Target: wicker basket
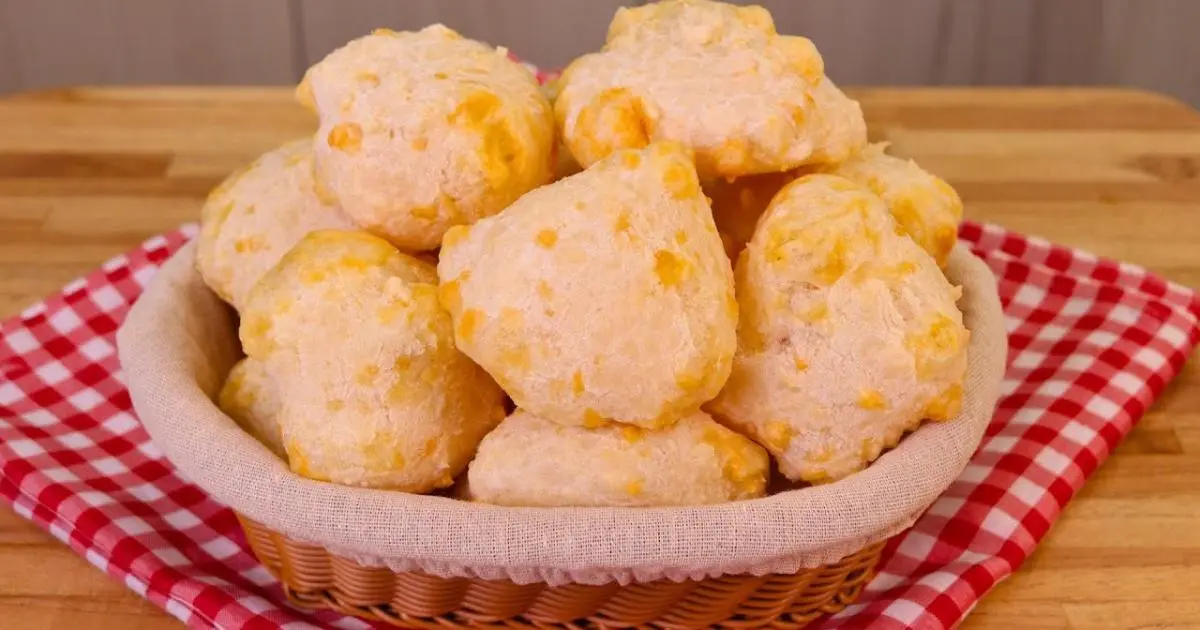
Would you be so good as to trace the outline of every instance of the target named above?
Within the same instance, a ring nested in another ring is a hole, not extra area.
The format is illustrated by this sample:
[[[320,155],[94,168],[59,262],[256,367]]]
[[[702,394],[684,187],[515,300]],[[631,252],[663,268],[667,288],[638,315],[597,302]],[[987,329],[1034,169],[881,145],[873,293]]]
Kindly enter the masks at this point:
[[[187,478],[238,513],[255,555],[282,581],[287,596],[299,605],[333,610],[410,627],[495,627],[800,628],[821,615],[841,610],[858,596],[878,563],[884,541],[907,528],[959,475],[984,433],[998,395],[1006,354],[1003,318],[990,270],[961,247],[952,254],[948,273],[965,287],[961,304],[972,335],[962,414],[953,422],[923,426],[865,470],[834,483],[739,502],[664,508],[513,508],[317,482],[299,476],[217,409],[211,400],[239,353],[233,317],[195,272],[194,245],[186,246],[164,265],[126,319],[117,339],[122,365],[134,407],[154,441]],[[648,531],[664,533],[645,545]]]
[[[349,615],[374,619],[409,628],[539,628],[544,627],[655,628],[798,629],[824,614],[837,613],[854,600],[871,579],[885,543],[877,543],[830,565],[791,574],[745,575],[678,582],[663,580],[622,586],[616,583],[596,586],[573,584],[554,587],[539,583],[519,585],[510,581],[436,577],[417,573],[398,573],[382,567],[368,567],[332,554],[319,546],[297,542],[239,514],[239,519],[255,556],[281,581],[288,600],[303,608],[330,609]]]

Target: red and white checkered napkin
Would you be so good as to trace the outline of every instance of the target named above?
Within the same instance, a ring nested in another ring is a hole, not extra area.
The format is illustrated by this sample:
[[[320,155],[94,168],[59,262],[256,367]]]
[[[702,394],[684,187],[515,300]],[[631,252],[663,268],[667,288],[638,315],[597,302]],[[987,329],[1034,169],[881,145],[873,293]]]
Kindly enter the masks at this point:
[[[961,476],[908,533],[891,542],[879,574],[854,606],[816,625],[821,628],[937,628],[955,625],[992,586],[1010,574],[1026,558],[1065,505],[1173,377],[1200,336],[1200,304],[1193,292],[1131,267],[982,225],[966,224],[961,235],[998,275],[1010,336],[1010,364],[999,408],[981,448]],[[196,231],[190,227],[152,240],[0,326],[0,491],[19,513],[41,525],[88,560],[191,626],[227,628],[368,627],[365,622],[328,613],[312,614],[286,606],[279,585],[251,555],[232,513],[179,476],[142,430],[119,378],[113,338],[120,321],[158,266]]]

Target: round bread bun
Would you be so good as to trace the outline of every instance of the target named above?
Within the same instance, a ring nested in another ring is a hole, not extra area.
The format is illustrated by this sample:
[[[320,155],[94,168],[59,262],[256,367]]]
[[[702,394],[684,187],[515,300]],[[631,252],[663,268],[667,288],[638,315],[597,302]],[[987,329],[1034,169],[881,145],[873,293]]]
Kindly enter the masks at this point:
[[[675,140],[693,150],[701,178],[734,177],[757,173],[779,172],[847,154],[867,142],[860,108],[825,79],[823,60],[811,40],[777,34],[770,13],[758,6],[741,7],[707,0],[668,0],[634,8],[620,8],[613,19],[603,50],[575,59],[562,74],[554,112],[564,138],[576,160],[586,168],[618,149],[642,147],[654,140]]]
[[[774,199],[737,263],[737,288],[741,314],[733,372],[720,396],[706,407],[718,420],[760,442],[777,458],[781,472],[791,479],[817,483],[836,480],[863,468],[925,418],[946,421],[957,415],[962,393],[968,335],[956,302],[962,292],[945,278],[932,258],[903,233],[879,197],[849,180],[831,175],[807,175],[785,186]]]
[[[691,413],[669,428],[653,430],[613,425],[595,430],[560,425],[519,409],[484,439],[468,472],[467,494],[470,500],[507,506],[570,507],[611,506],[675,506],[708,504],[763,496],[769,472],[769,459],[765,451],[752,441],[717,424],[704,412]]]
[[[308,138],[290,142],[263,155],[253,163],[231,175],[210,194],[201,211],[201,227],[197,247],[197,267],[204,280],[220,297],[240,310],[251,288],[303,235],[318,229],[352,228],[352,223],[335,206],[323,203],[315,193],[312,175],[312,140]]]
[[[410,252],[436,248],[446,230],[498,212],[522,194],[548,181],[553,167],[553,118],[549,104],[529,70],[507,57],[506,51],[464,38],[440,24],[414,32],[379,31],[349,42],[309,69],[297,90],[298,99],[314,108],[321,122],[314,140],[317,182],[329,201],[336,201],[359,226]]]
[[[727,377],[734,348],[737,309],[732,288],[732,272],[687,152],[675,143],[657,143],[645,149],[619,151],[585,171],[529,193],[499,215],[447,232],[438,263],[441,301],[454,318],[457,346],[492,374],[519,407],[558,423],[596,427],[613,421],[651,428],[664,427],[716,395]]]
[[[275,385],[264,363],[247,357],[233,366],[218,396],[218,407],[235,421],[244,430],[281,458],[287,458],[278,418],[281,400]]]
[[[505,416],[503,393],[482,370],[454,348],[450,316],[437,304],[435,268],[399,251],[385,241],[364,232],[327,230],[309,233],[252,289],[238,333],[249,358],[265,363],[274,378],[282,404],[278,414],[284,445],[292,470],[305,477],[348,485],[395,489],[418,493],[449,486],[472,457],[480,439]]]

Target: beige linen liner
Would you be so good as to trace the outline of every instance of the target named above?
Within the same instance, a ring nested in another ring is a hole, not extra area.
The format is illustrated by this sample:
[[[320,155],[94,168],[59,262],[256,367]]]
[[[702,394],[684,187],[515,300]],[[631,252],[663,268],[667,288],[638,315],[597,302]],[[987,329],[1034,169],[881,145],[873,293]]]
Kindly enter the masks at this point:
[[[829,563],[902,531],[955,479],[978,444],[991,417],[1005,365],[1006,335],[995,283],[989,269],[961,245],[952,253],[946,274],[965,288],[961,304],[971,336],[963,408],[957,419],[941,424],[926,424],[864,471],[832,484],[784,492],[756,500],[683,508],[512,508],[469,503],[441,497],[338,486],[301,478],[218,410],[211,400],[239,353],[233,314],[204,284],[194,268],[194,243],[187,244],[163,266],[128,316],[117,337],[122,368],[136,411],[151,437],[183,475],[238,512],[292,538],[317,544],[367,565],[453,577],[506,578],[516,583],[585,584],[713,577],[728,574],[788,573]]]

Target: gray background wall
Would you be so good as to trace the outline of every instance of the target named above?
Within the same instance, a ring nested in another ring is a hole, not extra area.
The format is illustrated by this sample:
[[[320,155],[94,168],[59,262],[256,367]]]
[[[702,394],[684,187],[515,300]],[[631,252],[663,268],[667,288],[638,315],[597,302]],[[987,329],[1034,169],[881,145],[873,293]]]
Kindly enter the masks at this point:
[[[530,61],[548,67],[559,67],[578,54],[598,48],[615,7],[639,2],[614,0],[0,0],[0,93],[64,85],[93,84],[293,84],[307,66],[344,41],[380,26],[410,30],[438,20],[469,36],[507,47]],[[1154,89],[1200,106],[1200,0],[765,0],[781,31],[811,36],[825,55],[830,76],[849,85],[912,85],[1115,84]]]

